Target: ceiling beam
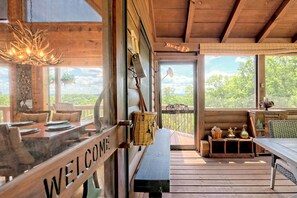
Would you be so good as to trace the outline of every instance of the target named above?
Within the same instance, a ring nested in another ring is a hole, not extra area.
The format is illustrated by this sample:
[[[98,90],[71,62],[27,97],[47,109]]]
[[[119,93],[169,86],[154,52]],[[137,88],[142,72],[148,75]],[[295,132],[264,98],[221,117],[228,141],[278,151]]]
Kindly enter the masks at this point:
[[[156,41],[157,38],[156,37],[156,27],[155,22],[156,24],[154,12],[153,0],[149,0],[149,4],[150,10],[152,12],[150,12],[153,30],[153,38],[155,43]]]
[[[221,36],[221,41],[222,43],[226,42],[237,20],[243,8],[245,3],[248,0],[237,0],[233,8],[226,24],[224,28],[224,30]]]
[[[102,9],[103,11],[102,4],[102,0],[84,0],[100,15],[101,17],[102,15]]]
[[[190,0],[189,3],[189,7],[187,21],[187,23],[185,35],[184,41],[185,39],[185,43],[188,43],[190,38],[191,33],[194,20],[194,17],[196,0]]]
[[[284,16],[287,11],[290,7],[295,1],[296,0],[284,0],[277,10],[276,11],[272,16],[268,22],[260,32],[257,36],[257,42],[259,43],[263,42],[263,40],[267,37],[277,24],[277,23],[282,16]]]
[[[296,43],[297,41],[297,34],[295,34],[292,39],[292,43]]]

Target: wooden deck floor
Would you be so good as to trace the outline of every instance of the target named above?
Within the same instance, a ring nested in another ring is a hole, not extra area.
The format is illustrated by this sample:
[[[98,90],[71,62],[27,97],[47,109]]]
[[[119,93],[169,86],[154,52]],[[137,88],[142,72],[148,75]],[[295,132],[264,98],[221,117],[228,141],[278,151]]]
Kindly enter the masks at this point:
[[[270,173],[270,156],[264,156],[248,159],[207,158],[203,158],[195,151],[171,151],[171,180],[170,193],[163,193],[163,198],[197,198],[204,197],[208,198],[217,197],[228,197],[236,198],[241,197],[256,198],[287,198],[297,193],[297,186],[280,174],[277,173],[275,189],[273,190],[269,189]],[[139,193],[134,197],[141,198],[148,198],[148,193]]]
[[[190,134],[183,133],[178,131],[170,130],[171,136],[171,145],[194,145],[194,135]]]

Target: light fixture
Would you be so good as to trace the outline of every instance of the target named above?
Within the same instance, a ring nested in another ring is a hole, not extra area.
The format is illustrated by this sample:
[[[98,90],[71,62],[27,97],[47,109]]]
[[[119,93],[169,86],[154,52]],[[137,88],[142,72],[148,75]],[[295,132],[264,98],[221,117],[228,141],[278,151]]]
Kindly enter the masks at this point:
[[[9,24],[8,25],[12,31],[14,41],[9,42],[9,44],[5,43],[5,49],[0,49],[0,58],[5,61],[17,64],[39,66],[55,65],[61,63],[62,52],[59,56],[57,53],[54,53],[54,49],[49,49],[49,42],[45,38],[46,30],[41,30],[37,29],[34,33],[32,30],[32,0],[30,0],[30,20],[31,24],[30,29],[27,25],[23,25],[18,19],[16,22],[17,26]]]

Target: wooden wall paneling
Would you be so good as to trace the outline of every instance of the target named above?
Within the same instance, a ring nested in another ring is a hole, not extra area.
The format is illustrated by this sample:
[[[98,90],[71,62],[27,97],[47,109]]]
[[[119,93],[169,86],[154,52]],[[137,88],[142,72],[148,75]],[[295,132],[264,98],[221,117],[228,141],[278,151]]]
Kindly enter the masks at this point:
[[[207,135],[208,131],[209,133],[213,127],[216,126],[222,129],[225,135],[231,126],[232,128],[237,127],[237,131],[235,132],[239,133],[243,127],[244,124],[248,125],[246,129],[248,130],[249,120],[249,116],[247,110],[215,110],[207,109],[206,111],[205,109],[205,114],[204,135]]]
[[[131,0],[133,3],[138,14],[138,15],[142,22],[144,26],[144,28],[150,43],[154,43],[153,34],[152,35],[153,30],[152,23],[151,25],[151,20],[149,12],[149,6],[148,2],[144,3],[143,2],[142,0]]]
[[[196,104],[197,112],[196,119],[197,127],[195,145],[197,150],[199,151],[200,149],[200,140],[204,138],[204,132],[205,112],[205,56],[201,54],[198,55],[197,68],[197,94],[196,98],[197,98]]]
[[[56,66],[55,67],[73,66],[74,67],[101,67],[103,64],[102,58],[98,57],[92,58],[78,58],[72,57],[70,58],[62,58],[63,62]]]
[[[247,120],[247,114],[245,110],[245,114],[242,115],[238,114],[229,114],[225,112],[215,112],[215,114],[214,115],[210,115],[206,113],[205,119],[205,123],[211,123],[215,124],[221,122],[225,122],[229,123],[238,122],[240,123],[248,121]]]
[[[64,53],[62,58],[63,62],[56,67],[65,66],[80,66],[87,67],[102,66],[102,24],[96,23],[85,23],[87,24],[79,23],[68,23],[64,24],[58,23],[34,23],[34,28],[47,29],[48,33],[46,37],[50,44],[50,48],[54,49],[57,53]],[[0,44],[3,44],[13,39],[12,34],[9,32],[6,24],[0,24],[1,33],[0,34]]]

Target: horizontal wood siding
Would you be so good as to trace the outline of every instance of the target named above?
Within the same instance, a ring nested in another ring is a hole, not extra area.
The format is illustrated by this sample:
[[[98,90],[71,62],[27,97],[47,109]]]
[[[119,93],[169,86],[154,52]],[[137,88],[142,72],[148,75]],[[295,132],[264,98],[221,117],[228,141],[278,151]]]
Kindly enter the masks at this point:
[[[216,126],[222,129],[225,134],[226,134],[229,128],[232,127],[232,128],[237,127],[238,134],[241,130],[244,124],[249,125],[249,119],[247,110],[206,110],[205,113],[205,123],[204,127],[205,131],[205,136],[208,135],[212,128],[212,127]]]

